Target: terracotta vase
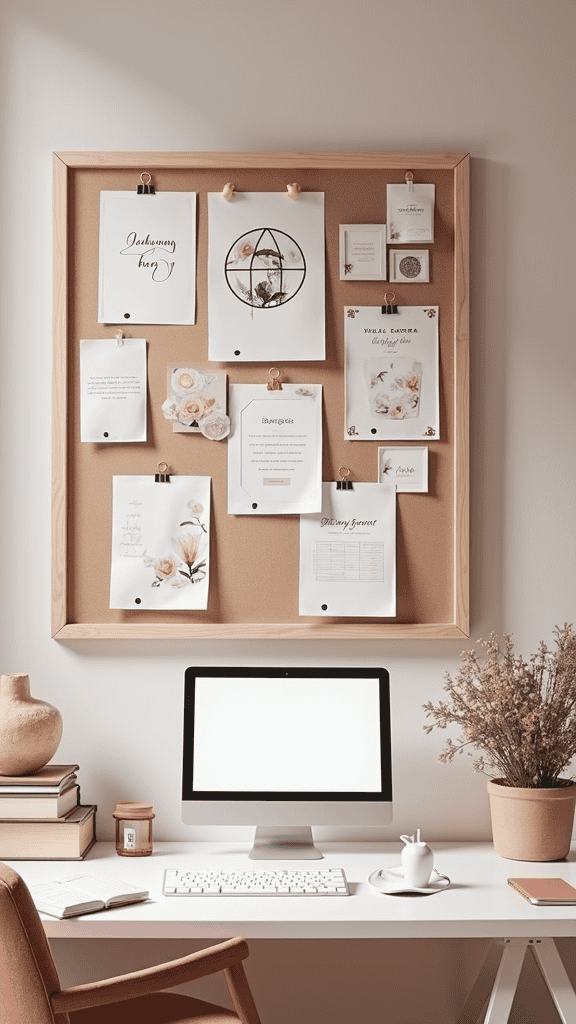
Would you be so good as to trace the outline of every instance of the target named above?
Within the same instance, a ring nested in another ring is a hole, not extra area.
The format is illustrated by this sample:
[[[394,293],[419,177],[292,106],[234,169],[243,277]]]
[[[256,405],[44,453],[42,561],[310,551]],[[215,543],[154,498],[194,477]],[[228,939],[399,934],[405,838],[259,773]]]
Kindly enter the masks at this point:
[[[557,861],[565,859],[570,849],[576,801],[576,782],[554,788],[521,788],[508,786],[501,780],[489,780],[488,787],[495,852],[504,858],[522,861]]]
[[[29,676],[22,674],[5,674],[0,677],[0,775],[13,776],[33,774],[50,761],[58,746],[62,735],[62,721],[60,713],[54,706],[30,696]]]

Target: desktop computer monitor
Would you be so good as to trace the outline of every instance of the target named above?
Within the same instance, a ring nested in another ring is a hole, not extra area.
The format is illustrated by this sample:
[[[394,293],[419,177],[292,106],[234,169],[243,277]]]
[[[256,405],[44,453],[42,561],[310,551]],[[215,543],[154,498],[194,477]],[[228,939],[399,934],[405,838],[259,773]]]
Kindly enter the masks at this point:
[[[223,668],[192,668],[186,669],[183,736],[182,819],[187,824],[256,825],[255,844],[249,856],[253,859],[315,859],[322,856],[312,842],[311,825],[381,826],[392,821],[392,798],[389,675],[385,669]]]

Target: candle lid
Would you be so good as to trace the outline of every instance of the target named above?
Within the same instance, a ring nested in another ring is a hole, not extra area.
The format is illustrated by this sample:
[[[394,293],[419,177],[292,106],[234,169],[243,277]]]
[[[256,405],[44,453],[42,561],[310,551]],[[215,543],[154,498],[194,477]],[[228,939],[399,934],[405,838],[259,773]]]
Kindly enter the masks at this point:
[[[117,803],[113,814],[113,818],[124,819],[146,819],[155,817],[153,809],[153,805],[146,803],[134,801],[125,801]]]

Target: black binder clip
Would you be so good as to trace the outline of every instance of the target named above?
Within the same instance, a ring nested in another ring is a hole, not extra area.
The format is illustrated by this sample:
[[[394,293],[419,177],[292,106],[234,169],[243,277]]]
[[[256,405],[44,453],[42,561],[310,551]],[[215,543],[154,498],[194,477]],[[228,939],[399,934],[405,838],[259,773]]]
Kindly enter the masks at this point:
[[[353,486],[352,482],[349,478],[350,474],[350,470],[346,467],[340,467],[338,471],[340,475],[340,479],[336,483],[336,490],[352,490]]]
[[[144,194],[155,194],[155,189],[151,182],[151,175],[147,172],[142,172],[140,176],[140,183],[137,188],[137,194],[141,195]],[[147,181],[143,180],[147,176]]]
[[[398,313],[398,308],[396,304],[394,304],[395,294],[394,292],[386,292],[384,297],[385,303],[381,308],[382,314],[394,314]],[[391,296],[391,299],[388,297]]]
[[[168,472],[168,465],[164,462],[159,462],[158,465],[158,471],[155,475],[155,482],[160,483],[170,483],[170,476]]]

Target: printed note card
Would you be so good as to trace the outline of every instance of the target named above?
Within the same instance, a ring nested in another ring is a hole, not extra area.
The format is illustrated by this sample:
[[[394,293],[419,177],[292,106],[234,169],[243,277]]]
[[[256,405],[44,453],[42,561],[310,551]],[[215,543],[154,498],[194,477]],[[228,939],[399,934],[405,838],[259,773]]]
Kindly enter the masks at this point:
[[[170,476],[170,483],[156,483],[154,476],[113,476],[112,541],[110,607],[124,609],[206,609],[208,601],[210,544],[210,496],[211,478],[202,476]]]
[[[105,443],[114,442],[146,442],[147,361],[145,339],[124,338],[118,343],[116,338],[84,339],[80,344],[80,363],[81,441]]]

